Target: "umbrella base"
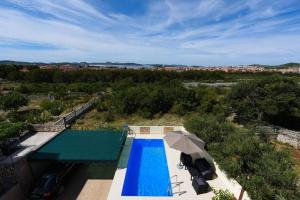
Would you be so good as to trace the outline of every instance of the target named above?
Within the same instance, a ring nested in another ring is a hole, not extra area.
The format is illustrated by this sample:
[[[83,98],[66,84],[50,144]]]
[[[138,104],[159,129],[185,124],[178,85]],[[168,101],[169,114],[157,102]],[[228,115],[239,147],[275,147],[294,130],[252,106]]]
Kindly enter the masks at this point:
[[[184,166],[180,163],[178,164],[177,165],[178,170],[179,169],[183,169]]]

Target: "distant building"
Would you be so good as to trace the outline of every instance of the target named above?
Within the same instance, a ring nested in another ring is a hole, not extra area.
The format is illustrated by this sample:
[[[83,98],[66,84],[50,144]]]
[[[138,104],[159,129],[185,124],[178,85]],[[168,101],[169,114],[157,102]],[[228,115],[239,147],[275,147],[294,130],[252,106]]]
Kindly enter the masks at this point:
[[[77,65],[65,64],[66,65],[62,65],[57,68],[60,70],[66,72],[72,71],[76,71],[80,69],[81,68]]]
[[[27,67],[26,67],[24,67],[18,71],[23,72],[25,73],[30,71],[29,70]]]
[[[89,64],[85,62],[80,62],[79,65],[81,68],[85,68],[89,67]]]
[[[39,68],[45,70],[49,70],[57,68],[56,66],[52,65],[40,65]]]

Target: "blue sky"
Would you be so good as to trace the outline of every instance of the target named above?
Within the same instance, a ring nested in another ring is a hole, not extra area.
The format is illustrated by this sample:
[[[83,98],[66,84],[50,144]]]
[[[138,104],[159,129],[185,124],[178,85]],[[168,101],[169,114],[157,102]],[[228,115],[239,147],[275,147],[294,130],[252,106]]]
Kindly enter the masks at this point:
[[[108,61],[121,62],[156,63],[198,65],[231,65],[259,63],[264,64],[279,64],[289,62],[300,62],[300,0],[163,0],[0,0],[0,60],[42,61],[49,62],[71,61],[104,62]]]

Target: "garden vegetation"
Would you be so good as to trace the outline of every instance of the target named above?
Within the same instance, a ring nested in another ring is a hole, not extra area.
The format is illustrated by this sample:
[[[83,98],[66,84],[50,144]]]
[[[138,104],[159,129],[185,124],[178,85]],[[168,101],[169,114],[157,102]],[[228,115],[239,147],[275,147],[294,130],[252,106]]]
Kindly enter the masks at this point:
[[[192,71],[180,72],[154,71],[145,69],[139,70],[124,69],[102,70],[83,70],[68,72],[64,72],[57,70],[42,70],[32,66],[28,67],[30,72],[20,72],[21,66],[5,66],[0,69],[0,78],[19,83],[12,91],[0,97],[0,105],[2,110],[9,112],[8,117],[0,122],[1,139],[12,136],[24,128],[24,122],[38,122],[47,121],[47,117],[61,114],[65,108],[73,107],[72,100],[78,98],[78,94],[85,95],[89,98],[93,94],[100,94],[101,98],[96,105],[97,112],[104,113],[105,121],[109,123],[120,117],[136,115],[149,119],[157,118],[166,113],[182,116],[186,117],[185,126],[189,131],[196,134],[207,143],[206,148],[225,172],[240,183],[253,199],[262,200],[300,199],[298,176],[295,172],[295,164],[289,153],[284,150],[278,150],[265,132],[255,127],[272,124],[289,128],[299,130],[300,101],[299,75],[292,74],[284,75],[265,73],[233,73]],[[41,94],[54,97],[54,99],[45,99],[40,103],[41,110],[33,111],[21,118],[19,108],[28,104],[28,95]],[[188,88],[181,83],[192,81],[212,82],[221,81],[236,81],[240,83],[232,88],[226,87],[222,88],[202,86]],[[228,120],[233,117],[233,122]]]

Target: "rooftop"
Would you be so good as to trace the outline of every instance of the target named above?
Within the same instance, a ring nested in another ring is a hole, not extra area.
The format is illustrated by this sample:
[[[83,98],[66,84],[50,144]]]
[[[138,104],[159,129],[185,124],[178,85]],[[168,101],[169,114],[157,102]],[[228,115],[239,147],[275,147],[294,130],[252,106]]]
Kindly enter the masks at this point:
[[[113,161],[117,160],[123,143],[126,137],[126,133],[123,133],[123,131],[110,130],[88,131],[66,130],[58,135],[42,147],[32,154],[31,159],[38,160],[48,160],[71,161]]]

